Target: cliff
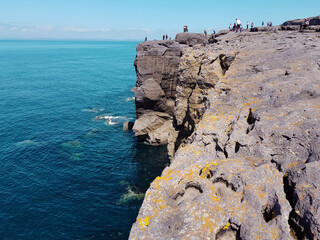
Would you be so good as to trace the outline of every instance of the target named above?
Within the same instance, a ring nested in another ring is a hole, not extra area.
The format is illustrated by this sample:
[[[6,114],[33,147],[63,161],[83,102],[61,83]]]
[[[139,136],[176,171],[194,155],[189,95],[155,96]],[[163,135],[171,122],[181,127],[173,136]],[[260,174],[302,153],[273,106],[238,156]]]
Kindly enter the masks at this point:
[[[320,34],[311,29],[300,31],[281,31],[282,27],[261,28],[256,32],[230,33],[224,32],[212,37],[205,38],[199,35],[178,35],[175,41],[144,42],[138,45],[135,64],[137,72],[136,106],[138,119],[134,127],[135,133],[150,143],[162,144],[168,142],[169,153],[172,158],[171,165],[164,170],[161,176],[155,179],[148,190],[136,221],[131,230],[130,239],[320,239],[320,179],[318,175],[320,168],[320,53]],[[157,136],[157,132],[161,134],[161,139]]]
[[[174,109],[177,82],[179,69],[179,65],[181,54],[181,47],[176,41],[154,41],[152,42],[143,42],[137,46],[137,55],[134,64],[137,75],[137,81],[135,93],[135,102],[137,119],[133,128],[133,129],[140,140],[145,141],[152,145],[157,145],[166,144],[168,139],[168,132],[172,125],[173,107]]]

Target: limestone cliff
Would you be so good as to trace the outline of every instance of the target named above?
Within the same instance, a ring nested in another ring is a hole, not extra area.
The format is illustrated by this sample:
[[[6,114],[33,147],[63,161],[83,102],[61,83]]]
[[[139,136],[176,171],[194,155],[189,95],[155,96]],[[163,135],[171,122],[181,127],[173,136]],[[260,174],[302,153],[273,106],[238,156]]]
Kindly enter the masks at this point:
[[[131,230],[130,239],[320,239],[320,154],[320,34],[314,30],[294,31],[281,31],[282,27],[272,27],[264,31],[220,34],[216,38],[217,43],[207,43],[170,41],[148,42],[137,45],[138,53],[135,64],[138,76],[136,98],[138,120],[135,124],[136,129],[146,122],[144,135],[150,139],[156,129],[162,128],[162,134],[166,131],[169,153],[174,157],[170,166],[163,171],[162,176],[155,179],[148,190],[136,221]]]
[[[137,46],[137,55],[134,64],[137,75],[137,81],[135,93],[135,99],[137,119],[133,128],[134,131],[141,140],[146,141],[150,144],[155,145],[167,144],[169,128],[172,126],[172,120],[177,81],[178,77],[179,65],[181,54],[181,47],[176,41],[153,41],[151,42],[143,42]]]

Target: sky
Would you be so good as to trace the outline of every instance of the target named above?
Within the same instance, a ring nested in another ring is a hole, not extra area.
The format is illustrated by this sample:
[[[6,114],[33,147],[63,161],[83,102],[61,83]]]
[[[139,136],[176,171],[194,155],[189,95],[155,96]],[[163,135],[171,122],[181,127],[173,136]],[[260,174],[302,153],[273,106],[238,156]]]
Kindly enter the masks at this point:
[[[69,39],[116,40],[140,40],[147,36],[149,40],[161,39],[164,33],[173,38],[177,32],[182,32],[184,24],[189,26],[189,32],[203,32],[205,28],[208,33],[212,33],[213,29],[217,30],[225,29],[239,17],[244,26],[247,21],[254,22],[255,26],[260,26],[262,21],[270,21],[276,26],[287,20],[302,18],[320,15],[320,0],[310,0],[306,1],[298,0],[262,0],[258,1],[238,0],[217,1],[213,0],[163,0],[159,1],[151,0],[0,0],[0,39]]]

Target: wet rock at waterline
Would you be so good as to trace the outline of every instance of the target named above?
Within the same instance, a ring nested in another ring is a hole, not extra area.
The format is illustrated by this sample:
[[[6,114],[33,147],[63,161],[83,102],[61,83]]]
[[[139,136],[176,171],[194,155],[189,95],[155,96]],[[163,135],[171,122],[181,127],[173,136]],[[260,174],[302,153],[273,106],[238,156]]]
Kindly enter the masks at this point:
[[[132,130],[134,123],[135,122],[127,121],[123,123],[123,131],[127,131]]]

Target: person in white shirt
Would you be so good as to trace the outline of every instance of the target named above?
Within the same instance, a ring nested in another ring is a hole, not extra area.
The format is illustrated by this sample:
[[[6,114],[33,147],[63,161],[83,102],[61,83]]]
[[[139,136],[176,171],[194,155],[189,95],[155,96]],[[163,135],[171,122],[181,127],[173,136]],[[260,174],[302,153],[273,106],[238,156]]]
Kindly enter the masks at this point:
[[[237,33],[239,29],[241,33],[241,21],[238,19],[236,19],[237,28],[236,31]]]

